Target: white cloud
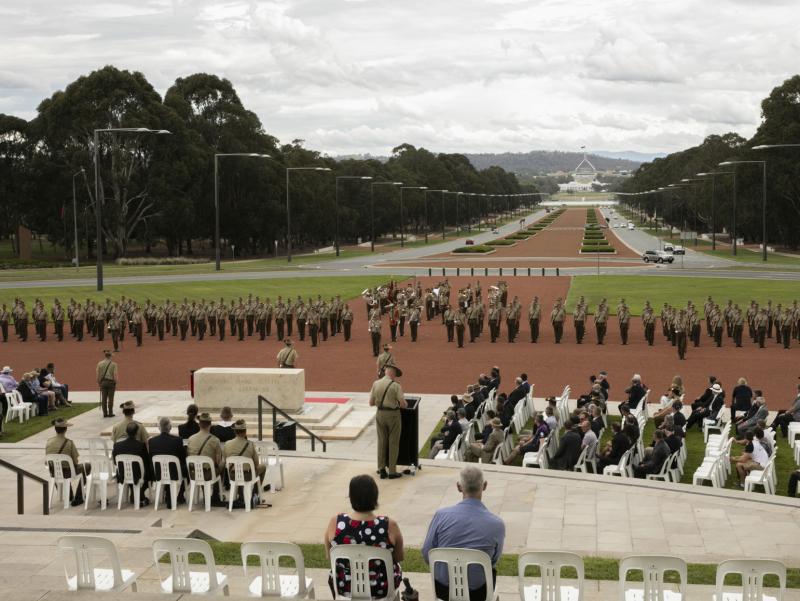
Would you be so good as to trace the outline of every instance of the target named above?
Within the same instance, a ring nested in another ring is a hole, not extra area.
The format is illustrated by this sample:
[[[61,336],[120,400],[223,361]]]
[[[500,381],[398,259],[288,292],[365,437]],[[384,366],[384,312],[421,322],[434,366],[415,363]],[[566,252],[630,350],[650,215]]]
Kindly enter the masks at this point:
[[[267,131],[284,141],[301,138],[311,147],[329,153],[385,153],[404,141],[442,151],[522,151],[538,148],[620,148],[650,152],[675,150],[700,141],[705,135],[734,129],[747,136],[758,127],[760,100],[796,70],[800,44],[794,0],[770,0],[755,4],[741,0],[638,2],[613,0],[267,0],[4,0],[0,13],[0,111],[31,118],[39,101],[78,77],[106,64],[142,71],[162,94],[176,78],[203,70],[231,79],[247,107],[259,114]]]

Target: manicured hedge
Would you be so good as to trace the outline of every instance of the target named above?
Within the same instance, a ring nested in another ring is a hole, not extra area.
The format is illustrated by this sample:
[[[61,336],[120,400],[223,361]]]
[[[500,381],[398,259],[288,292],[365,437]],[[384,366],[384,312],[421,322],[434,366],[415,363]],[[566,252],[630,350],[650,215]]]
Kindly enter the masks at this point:
[[[505,239],[510,240],[527,240],[530,236],[530,234],[521,233],[517,233],[505,237]]]
[[[456,248],[452,252],[456,253],[475,254],[479,254],[493,252],[494,249],[489,246],[483,245],[472,245],[470,246],[465,246]]]
[[[610,246],[581,246],[581,253],[611,253],[616,252],[614,248]]]
[[[508,246],[512,245],[516,243],[514,240],[500,239],[490,241],[485,244],[491,246]]]
[[[587,246],[612,246],[608,241],[604,239],[600,240],[595,240],[585,239],[582,241],[582,245]]]

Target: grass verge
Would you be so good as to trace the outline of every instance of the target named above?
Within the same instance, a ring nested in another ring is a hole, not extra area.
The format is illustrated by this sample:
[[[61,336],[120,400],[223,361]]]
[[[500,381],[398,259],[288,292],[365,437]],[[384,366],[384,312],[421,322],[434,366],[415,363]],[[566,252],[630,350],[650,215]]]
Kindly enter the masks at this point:
[[[5,423],[3,427],[5,433],[4,437],[0,438],[0,442],[5,443],[14,443],[18,442],[45,430],[52,427],[51,420],[58,418],[63,418],[68,420],[98,407],[100,403],[74,403],[72,407],[62,408],[45,416],[37,416],[20,424],[18,420]]]

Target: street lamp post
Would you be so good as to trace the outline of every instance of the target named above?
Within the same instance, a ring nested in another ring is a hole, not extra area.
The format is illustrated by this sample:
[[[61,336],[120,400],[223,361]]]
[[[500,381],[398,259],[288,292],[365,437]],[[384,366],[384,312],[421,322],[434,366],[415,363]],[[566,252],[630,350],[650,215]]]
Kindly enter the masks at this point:
[[[444,199],[444,194],[449,191],[444,189],[432,190],[427,189],[423,191],[424,195],[424,199],[425,233],[425,243],[428,244],[429,230],[428,205],[427,194],[433,192],[438,192],[442,194],[442,199]],[[443,240],[444,238],[444,212],[442,212],[443,224]],[[442,206],[444,209],[444,202],[442,202]]]
[[[339,180],[345,179],[354,180],[372,180],[372,176],[336,176],[335,181],[335,238],[334,243],[335,253],[337,257],[340,256],[339,227]]]
[[[762,168],[762,261],[767,262],[767,230],[766,213],[767,191],[767,181],[766,160],[743,160],[741,161],[725,161],[718,164],[721,166],[734,166],[734,172],[736,164],[761,164]]]
[[[427,190],[427,186],[400,186],[400,218],[401,238],[400,242],[401,248],[404,247],[405,238],[404,235],[404,213],[403,190],[408,189],[423,190],[423,191]]]
[[[72,179],[73,212],[74,230],[75,260],[76,269],[80,267],[79,260],[79,248],[78,235],[77,214],[76,191],[75,177],[81,175],[86,178],[85,168],[81,168],[77,173],[73,174]]]
[[[93,153],[95,188],[96,241],[97,273],[97,291],[103,291],[103,270],[102,231],[102,209],[103,201],[100,197],[99,160],[99,133],[139,133],[170,134],[169,130],[158,130],[142,127],[137,128],[123,127],[117,128],[100,128],[94,129],[93,136]]]
[[[307,171],[330,172],[331,168],[321,167],[286,167],[286,201],[287,223],[287,262],[291,262],[292,258],[291,227],[290,186],[290,171]]]
[[[375,252],[375,241],[374,218],[374,187],[379,185],[402,186],[402,182],[376,182],[372,181],[370,188],[370,212],[371,242],[371,252]]]
[[[258,153],[215,153],[214,158],[214,194],[215,216],[215,270],[220,272],[221,266],[220,227],[219,189],[218,168],[219,158],[230,157],[245,157],[264,158],[271,159],[270,155]]]
[[[694,247],[698,246],[697,233],[698,233],[697,222],[698,202],[697,195],[698,197],[697,184],[693,182],[704,182],[703,178],[685,178],[680,181],[687,183],[691,185],[693,189],[694,205]]]

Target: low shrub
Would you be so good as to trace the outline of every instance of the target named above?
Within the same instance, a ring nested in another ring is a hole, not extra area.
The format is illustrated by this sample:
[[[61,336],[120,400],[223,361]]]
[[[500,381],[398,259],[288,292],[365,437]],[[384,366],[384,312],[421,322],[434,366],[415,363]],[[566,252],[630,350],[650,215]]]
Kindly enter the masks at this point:
[[[24,259],[8,258],[2,260],[0,263],[0,270],[21,269],[44,268],[48,268],[68,267],[73,266],[70,262],[60,262],[37,260],[32,259],[30,260]]]
[[[489,246],[483,245],[472,245],[470,246],[465,246],[456,248],[452,252],[456,253],[473,254],[479,254],[493,252],[494,249]]]
[[[206,257],[200,258],[195,258],[176,256],[178,257],[148,257],[122,258],[115,260],[116,265],[148,265],[183,265],[209,263],[211,259]]]
[[[530,236],[531,235],[527,233],[523,233],[519,232],[521,233],[517,233],[506,236],[505,239],[510,240],[527,240]]]
[[[611,253],[615,252],[614,247],[610,246],[587,246],[583,245],[580,249],[582,253]]]
[[[487,242],[486,245],[493,246],[511,246],[517,242],[513,240],[503,239],[497,239]]]

